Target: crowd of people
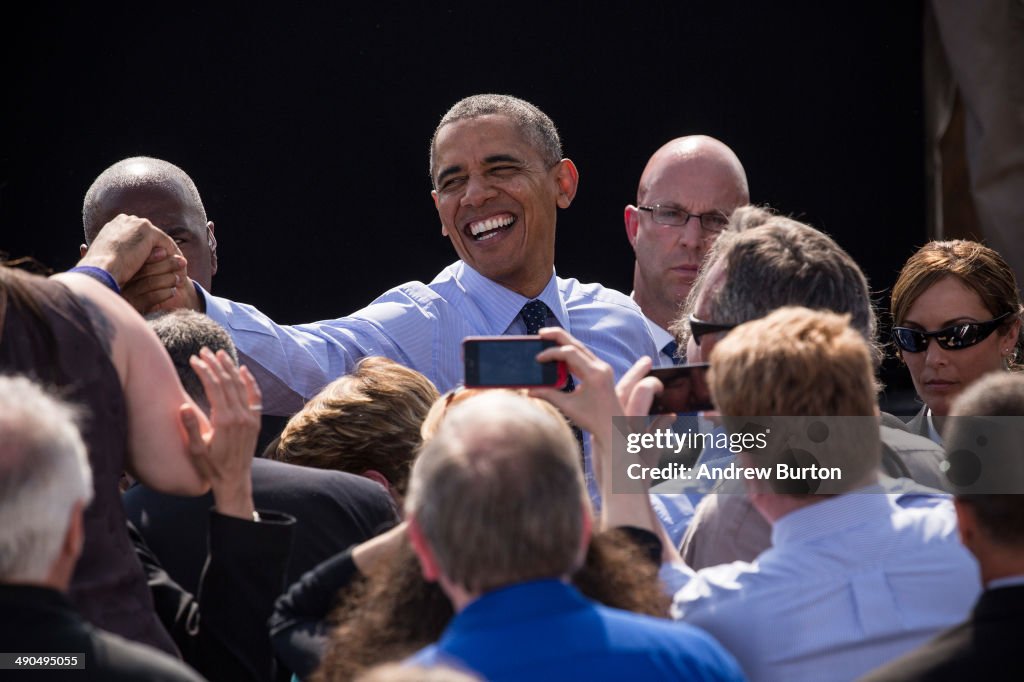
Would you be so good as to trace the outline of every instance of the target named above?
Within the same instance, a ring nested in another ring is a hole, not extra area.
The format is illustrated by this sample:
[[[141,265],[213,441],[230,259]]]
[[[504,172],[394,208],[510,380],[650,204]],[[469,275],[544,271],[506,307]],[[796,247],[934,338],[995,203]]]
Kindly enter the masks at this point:
[[[459,258],[429,282],[402,283],[345,318],[281,326],[254,307],[213,295],[218,243],[194,181],[168,161],[139,156],[114,163],[87,190],[83,207],[84,242],[78,266],[48,278],[0,265],[0,627],[14,670],[33,668],[30,679],[165,680],[906,680],[1020,677],[1012,648],[1024,619],[1024,464],[1019,455],[1024,412],[1022,305],[1015,274],[999,253],[975,241],[930,242],[911,255],[892,287],[891,325],[880,325],[863,270],[834,239],[813,227],[752,204],[743,164],[723,142],[700,134],[671,140],[652,154],[623,220],[636,261],[631,294],[555,275],[556,215],[574,200],[580,176],[549,117],[524,99],[478,94],[459,101],[440,119],[429,146],[432,193],[443,230]],[[689,416],[698,433],[763,437],[739,450],[703,445],[652,452],[625,449],[623,435],[650,432],[673,419],[647,414],[663,386],[650,370],[705,363],[714,410]],[[566,387],[467,388],[461,352],[465,337],[526,334],[553,342],[536,361],[566,363]],[[885,353],[898,354],[913,381],[921,409],[910,421],[880,411],[878,371]],[[715,471],[713,483],[628,477],[634,470]],[[827,469],[840,472],[826,483],[769,475],[774,471]],[[285,428],[260,441],[263,415],[287,416]]]

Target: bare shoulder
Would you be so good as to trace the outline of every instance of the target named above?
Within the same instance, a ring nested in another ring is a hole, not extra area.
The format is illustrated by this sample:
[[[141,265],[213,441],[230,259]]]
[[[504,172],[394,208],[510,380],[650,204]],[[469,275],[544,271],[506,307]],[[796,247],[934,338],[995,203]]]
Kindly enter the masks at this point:
[[[88,276],[77,273],[60,273],[52,278],[64,284],[74,295],[88,317],[91,327],[119,373],[123,378],[126,365],[126,344],[134,326],[146,327],[144,321],[122,298]]]

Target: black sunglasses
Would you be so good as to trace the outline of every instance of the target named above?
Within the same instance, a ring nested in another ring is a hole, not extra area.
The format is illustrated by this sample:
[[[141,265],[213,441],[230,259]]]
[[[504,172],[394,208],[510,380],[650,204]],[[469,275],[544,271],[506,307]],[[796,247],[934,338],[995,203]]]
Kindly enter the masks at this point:
[[[976,345],[992,334],[1012,312],[1008,312],[998,317],[984,322],[962,323],[931,332],[926,332],[915,329],[903,327],[894,327],[892,331],[893,338],[898,347],[905,352],[915,353],[922,352],[927,348],[929,338],[934,338],[940,347],[946,350],[957,350]]]
[[[739,324],[722,324],[704,321],[698,319],[693,314],[689,314],[688,319],[692,337],[696,345],[700,346],[702,336],[712,333],[732,330]]]

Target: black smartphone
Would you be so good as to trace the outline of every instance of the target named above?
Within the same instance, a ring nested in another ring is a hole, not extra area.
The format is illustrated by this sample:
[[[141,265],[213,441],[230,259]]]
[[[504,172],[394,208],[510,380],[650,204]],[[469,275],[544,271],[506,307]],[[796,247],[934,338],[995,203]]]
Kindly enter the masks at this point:
[[[564,362],[538,363],[536,357],[541,351],[555,345],[554,341],[542,339],[538,336],[495,336],[491,337],[468,337],[463,340],[463,352],[465,372],[464,383],[466,387],[516,388],[533,387],[544,387],[563,388],[567,382],[568,370]]]
[[[647,375],[657,377],[664,386],[664,390],[656,396],[648,414],[664,414],[669,413],[684,414],[713,409],[706,374],[709,367],[708,363],[700,363],[653,369]]]

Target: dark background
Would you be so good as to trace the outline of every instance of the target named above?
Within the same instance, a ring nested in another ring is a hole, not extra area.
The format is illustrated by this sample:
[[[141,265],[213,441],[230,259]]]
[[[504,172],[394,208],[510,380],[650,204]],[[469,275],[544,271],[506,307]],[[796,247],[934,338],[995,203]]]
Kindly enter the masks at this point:
[[[648,156],[671,137],[698,132],[721,138],[737,152],[748,173],[753,202],[766,203],[832,234],[862,266],[883,302],[901,264],[925,238],[921,86],[921,7],[919,2],[815,3],[668,2],[604,5],[593,3],[407,3],[384,1],[352,5],[191,8],[172,4],[34,5],[4,25],[5,105],[0,186],[0,248],[14,255],[32,255],[61,270],[77,260],[82,195],[97,174],[119,158],[140,154],[162,157],[184,168],[197,183],[218,236],[220,261],[215,293],[254,303],[280,322],[303,322],[352,312],[395,284],[414,279],[427,281],[454,258],[430,200],[426,145],[438,119],[458,98],[483,91],[515,94],[537,104],[558,123],[566,150],[581,171],[580,190],[572,207],[559,216],[558,273],[630,291],[633,259],[622,226],[622,206],[635,200],[636,184]],[[888,370],[886,382],[906,386],[905,372]]]

